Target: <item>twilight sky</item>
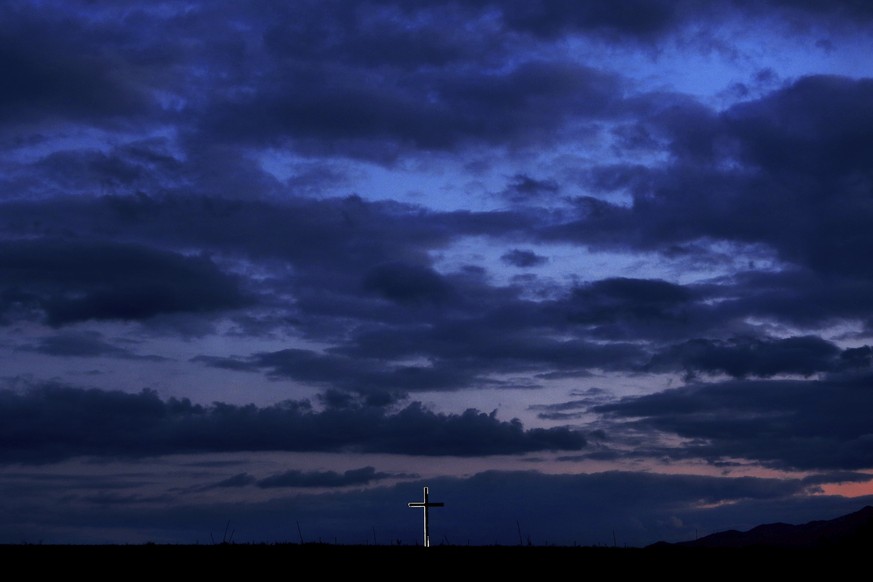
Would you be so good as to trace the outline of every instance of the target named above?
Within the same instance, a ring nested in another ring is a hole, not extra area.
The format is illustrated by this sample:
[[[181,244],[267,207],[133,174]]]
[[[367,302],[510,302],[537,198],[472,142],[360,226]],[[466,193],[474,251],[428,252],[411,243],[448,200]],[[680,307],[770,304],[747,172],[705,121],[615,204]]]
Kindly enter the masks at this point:
[[[173,543],[252,542],[421,543],[421,510],[406,507],[430,486],[432,544],[641,545],[779,521],[794,523],[837,517],[873,502],[873,4],[862,0],[455,0],[167,1],[6,0],[0,9],[0,543]]]

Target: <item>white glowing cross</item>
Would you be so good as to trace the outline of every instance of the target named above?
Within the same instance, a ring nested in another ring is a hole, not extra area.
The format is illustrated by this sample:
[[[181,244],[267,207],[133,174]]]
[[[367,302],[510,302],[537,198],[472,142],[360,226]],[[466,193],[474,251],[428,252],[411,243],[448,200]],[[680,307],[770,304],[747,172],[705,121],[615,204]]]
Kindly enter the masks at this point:
[[[426,485],[423,489],[423,502],[409,502],[407,506],[417,508],[419,507],[424,509],[424,547],[430,547],[428,516],[429,508],[434,507],[444,507],[444,502],[429,502],[428,488]]]

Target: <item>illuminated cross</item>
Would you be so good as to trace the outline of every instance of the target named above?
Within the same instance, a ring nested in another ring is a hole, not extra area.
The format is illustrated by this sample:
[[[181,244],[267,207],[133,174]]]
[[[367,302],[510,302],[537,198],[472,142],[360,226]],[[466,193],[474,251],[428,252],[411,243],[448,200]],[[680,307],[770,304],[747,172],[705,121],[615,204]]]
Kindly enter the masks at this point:
[[[429,548],[430,544],[429,536],[428,513],[430,507],[444,507],[444,502],[429,502],[428,488],[426,485],[423,489],[423,502],[409,502],[407,507],[419,507],[424,509],[424,546]]]

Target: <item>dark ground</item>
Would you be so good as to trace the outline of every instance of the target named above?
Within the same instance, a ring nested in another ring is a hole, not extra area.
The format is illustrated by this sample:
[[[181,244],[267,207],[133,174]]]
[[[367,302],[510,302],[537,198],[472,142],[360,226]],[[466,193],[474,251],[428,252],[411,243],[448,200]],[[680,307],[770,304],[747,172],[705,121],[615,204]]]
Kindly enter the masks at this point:
[[[465,582],[471,578],[497,582],[571,576],[586,581],[620,582],[668,578],[669,582],[688,580],[707,582],[751,582],[792,578],[828,582],[868,577],[873,557],[873,507],[867,505],[856,512],[833,519],[794,525],[782,523],[764,524],[744,532],[731,530],[676,544],[659,543],[644,548],[540,546],[400,546],[313,544],[248,544],[222,543],[207,545],[44,545],[40,544],[0,545],[0,558],[9,579],[38,578],[40,574],[58,577],[144,581],[151,582],[156,578],[195,576],[197,580],[230,580],[323,578],[332,582],[337,575],[366,579]]]
[[[43,573],[76,577],[80,573],[92,578],[133,579],[137,580],[190,574],[206,580],[229,580],[259,578],[312,579],[314,571],[320,577],[331,578],[332,573],[366,578],[428,580],[443,578],[451,582],[461,582],[472,575],[516,579],[521,576],[569,576],[589,579],[625,581],[629,576],[668,577],[672,580],[722,580],[727,577],[787,576],[841,578],[868,571],[873,548],[838,548],[809,550],[766,548],[686,548],[671,546],[641,548],[498,546],[356,546],[309,544],[248,545],[244,544],[176,545],[60,546],[34,544],[0,546],[0,556],[8,572],[21,572],[29,577]]]

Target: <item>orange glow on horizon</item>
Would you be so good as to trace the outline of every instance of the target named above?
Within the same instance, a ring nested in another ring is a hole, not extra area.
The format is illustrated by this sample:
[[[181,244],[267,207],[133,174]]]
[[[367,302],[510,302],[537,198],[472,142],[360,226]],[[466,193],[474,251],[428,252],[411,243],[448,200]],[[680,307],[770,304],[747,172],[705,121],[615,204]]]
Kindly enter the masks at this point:
[[[823,495],[838,495],[846,497],[857,497],[873,495],[873,480],[865,482],[839,483],[827,484],[822,486]]]

